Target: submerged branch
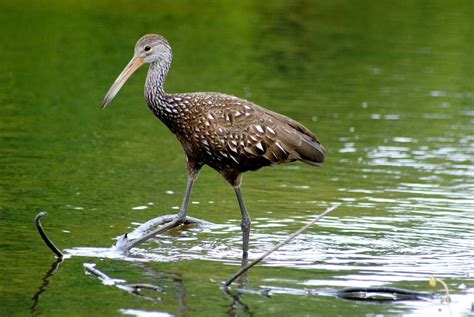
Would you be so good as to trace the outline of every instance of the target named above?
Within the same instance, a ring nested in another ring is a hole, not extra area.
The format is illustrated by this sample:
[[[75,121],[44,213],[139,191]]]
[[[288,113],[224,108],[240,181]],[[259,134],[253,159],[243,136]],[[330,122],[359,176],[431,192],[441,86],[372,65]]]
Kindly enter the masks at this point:
[[[155,301],[159,301],[162,299],[146,296],[140,292],[140,291],[145,289],[159,293],[163,293],[164,289],[161,287],[156,285],[145,283],[141,283],[125,284],[126,281],[122,279],[115,279],[110,277],[95,267],[96,263],[82,263],[87,273],[97,277],[104,285],[114,286],[131,294],[141,296],[146,299]]]
[[[172,222],[176,219],[176,215],[164,215],[159,217],[152,219],[141,225],[137,228],[131,232],[123,235],[119,238],[114,247],[117,251],[127,252],[131,249],[139,244],[144,242],[152,238],[156,235],[166,231],[173,228],[168,228],[158,227]],[[183,224],[185,225],[187,224],[212,225],[212,223],[202,220],[188,216]]]
[[[49,248],[57,257],[58,259],[62,259],[63,258],[63,254],[54,244],[48,237],[45,232],[41,224],[41,218],[47,215],[47,212],[41,211],[43,212],[38,213],[36,217],[35,218],[35,223],[38,231],[41,237],[45,243]]]
[[[226,288],[230,286],[231,283],[241,275],[247,271],[252,267],[261,261],[266,257],[288,243],[315,223],[319,221],[320,219],[336,209],[340,205],[335,205],[330,207],[323,212],[310,222],[291,235],[286,239],[275,246],[257,259],[241,268],[241,269],[225,282],[222,287]]]
[[[85,269],[88,273],[97,277],[106,285],[114,285],[118,280],[113,279],[104,273],[99,270],[95,268],[95,263],[83,263],[83,265]]]
[[[127,284],[126,286],[130,287],[130,288],[134,289],[135,292],[137,292],[141,289],[149,289],[155,291],[164,292],[164,289],[161,287],[156,285],[143,283],[137,283],[133,284]]]
[[[271,297],[270,294],[271,290],[270,289],[266,289],[254,290],[242,288],[237,288],[236,291],[240,294],[249,294],[258,295],[264,297],[270,298]]]
[[[336,294],[337,297],[349,300],[371,301],[378,302],[390,301],[423,300],[430,300],[434,299],[435,295],[434,293],[422,291],[416,291],[392,287],[348,287],[337,291]]]

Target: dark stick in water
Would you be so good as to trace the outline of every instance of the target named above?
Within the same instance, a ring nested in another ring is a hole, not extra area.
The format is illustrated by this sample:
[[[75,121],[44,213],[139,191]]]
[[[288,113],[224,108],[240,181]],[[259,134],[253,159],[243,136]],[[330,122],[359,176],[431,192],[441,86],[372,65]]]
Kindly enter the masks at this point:
[[[437,294],[423,291],[416,291],[392,287],[348,287],[337,291],[336,295],[341,298],[351,300],[367,301],[382,302],[386,301],[417,300],[433,300]]]
[[[41,211],[43,212],[38,213],[36,217],[35,218],[35,223],[38,231],[41,237],[50,250],[54,252],[58,259],[62,259],[63,258],[63,254],[54,244],[48,237],[45,232],[41,224],[41,218],[47,215],[47,212]]]

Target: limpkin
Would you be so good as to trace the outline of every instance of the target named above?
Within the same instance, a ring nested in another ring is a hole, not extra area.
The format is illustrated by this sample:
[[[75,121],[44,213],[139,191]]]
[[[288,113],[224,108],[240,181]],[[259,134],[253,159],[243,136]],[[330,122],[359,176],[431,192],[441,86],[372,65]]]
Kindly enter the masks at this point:
[[[301,124],[283,115],[268,110],[249,101],[225,94],[212,92],[180,93],[166,93],[163,86],[172,60],[172,50],[167,40],[162,35],[150,34],[140,38],[136,44],[133,57],[106,94],[102,104],[103,109],[109,104],[130,76],[145,63],[150,64],[145,85],[145,99],[150,109],[175,135],[181,144],[186,154],[188,180],[181,208],[175,219],[157,231],[162,232],[183,223],[186,218],[191,191],[200,170],[204,165],[210,166],[222,175],[234,188],[242,216],[241,225],[243,240],[242,253],[247,256],[251,221],[241,193],[241,179],[244,172],[257,170],[265,166],[296,161],[301,161],[313,166],[319,166],[324,160],[324,148],[314,134]]]

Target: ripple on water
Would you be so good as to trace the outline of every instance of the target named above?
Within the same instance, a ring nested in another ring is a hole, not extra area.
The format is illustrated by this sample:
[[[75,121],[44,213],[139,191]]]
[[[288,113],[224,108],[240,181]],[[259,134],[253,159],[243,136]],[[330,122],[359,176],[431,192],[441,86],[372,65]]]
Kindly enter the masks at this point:
[[[320,221],[317,228],[311,229],[265,259],[262,265],[337,272],[335,279],[331,281],[307,280],[303,285],[374,285],[410,280],[424,280],[431,274],[441,277],[465,277],[474,272],[474,231],[470,229],[474,220],[474,215],[470,213],[425,211],[410,213],[396,217],[380,216],[344,217],[328,216]],[[142,247],[134,249],[128,257],[121,256],[109,249],[87,248],[78,248],[66,251],[71,255],[78,256],[117,258],[135,261],[171,261],[196,259],[218,261],[237,265],[240,261],[241,245],[240,227],[232,222],[207,228],[184,231],[178,236],[160,236],[156,242],[149,242]],[[251,258],[255,258],[286,238],[290,232],[285,227],[289,224],[302,224],[308,222],[306,218],[283,219],[280,227],[275,227],[279,220],[266,217],[258,220],[261,225],[251,235]]]

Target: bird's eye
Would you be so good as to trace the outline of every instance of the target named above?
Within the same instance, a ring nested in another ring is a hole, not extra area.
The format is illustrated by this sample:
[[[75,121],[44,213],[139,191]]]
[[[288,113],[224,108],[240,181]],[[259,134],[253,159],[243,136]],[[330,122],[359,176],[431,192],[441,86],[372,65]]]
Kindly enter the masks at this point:
[[[151,46],[148,45],[144,47],[144,51],[148,52],[149,51],[151,50]]]

